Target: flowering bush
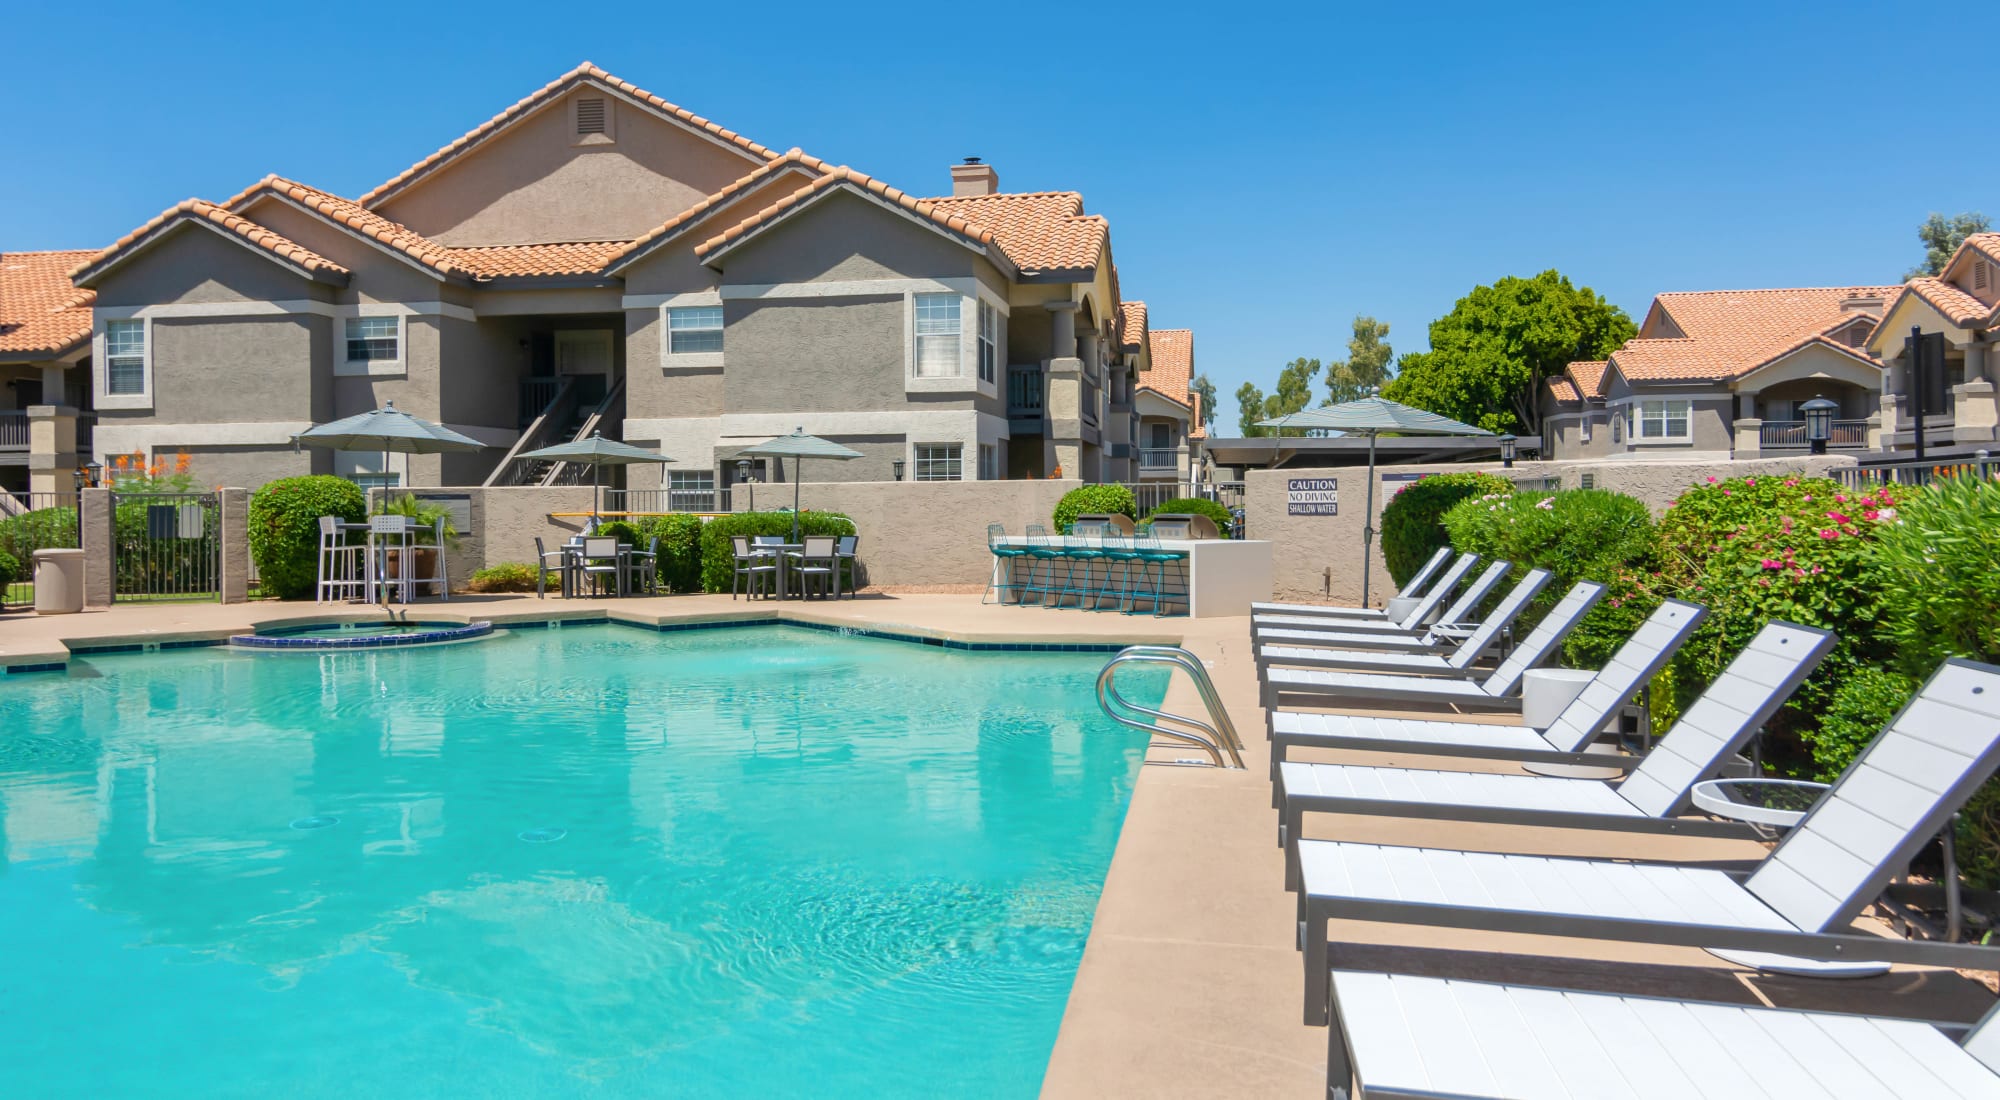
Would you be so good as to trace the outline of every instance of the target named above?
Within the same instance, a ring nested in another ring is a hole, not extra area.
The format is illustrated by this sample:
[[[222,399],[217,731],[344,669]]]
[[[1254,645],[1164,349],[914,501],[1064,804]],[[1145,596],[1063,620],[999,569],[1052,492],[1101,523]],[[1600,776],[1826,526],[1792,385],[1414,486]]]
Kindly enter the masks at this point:
[[[1434,475],[1405,485],[1386,501],[1380,517],[1381,549],[1390,575],[1399,588],[1411,579],[1439,547],[1447,544],[1447,533],[1441,523],[1442,515],[1467,497],[1512,492],[1512,483],[1495,474],[1471,472]]]

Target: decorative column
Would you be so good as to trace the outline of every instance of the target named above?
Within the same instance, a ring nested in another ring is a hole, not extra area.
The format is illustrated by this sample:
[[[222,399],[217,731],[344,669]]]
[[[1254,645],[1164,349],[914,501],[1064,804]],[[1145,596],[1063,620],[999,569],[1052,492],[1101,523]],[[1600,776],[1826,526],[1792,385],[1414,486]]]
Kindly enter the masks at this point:
[[[28,459],[30,492],[36,494],[68,493],[74,489],[74,474],[80,463],[76,445],[77,409],[63,405],[34,405],[28,407],[30,446]]]
[[[1953,439],[1955,443],[1993,442],[2000,437],[2000,400],[1996,400],[1996,387],[1990,372],[1990,346],[1979,339],[1979,334],[1973,334],[1973,338],[1955,346],[1963,351],[1965,381],[1954,387],[1954,416]]]
[[[250,496],[249,490],[241,488],[225,488],[220,491],[220,551],[221,557],[220,602],[227,604],[247,602],[248,582],[251,558],[248,534],[247,512]]]
[[[80,543],[85,555],[84,604],[86,608],[107,608],[112,604],[113,595],[115,523],[110,489],[101,488],[83,489],[80,494]]]
[[[1048,439],[1054,465],[1066,479],[1082,477],[1082,425],[1081,421],[1083,361],[1078,354],[1078,341],[1075,329],[1075,315],[1080,306],[1074,301],[1048,302],[1045,307],[1051,314],[1051,357],[1045,364],[1045,411],[1049,426]]]

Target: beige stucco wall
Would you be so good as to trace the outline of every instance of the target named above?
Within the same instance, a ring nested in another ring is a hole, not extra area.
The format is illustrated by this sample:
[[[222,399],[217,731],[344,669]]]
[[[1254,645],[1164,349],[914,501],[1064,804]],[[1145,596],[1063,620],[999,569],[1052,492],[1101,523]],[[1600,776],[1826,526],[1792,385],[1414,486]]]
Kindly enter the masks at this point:
[[[721,266],[728,284],[765,284],[827,280],[966,277],[982,267],[992,282],[991,266],[966,247],[905,217],[852,194],[836,192],[722,257]]]
[[[331,472],[330,452],[286,444],[277,446],[241,446],[190,445],[160,451],[157,458],[171,463],[173,454],[184,451],[189,457],[189,471],[197,487],[204,489],[225,486],[254,489],[269,481],[289,477]]]
[[[380,213],[448,246],[469,246],[540,241],[618,240],[635,238],[763,162],[736,147],[723,145],[595,88],[584,88],[536,113],[384,204]],[[578,145],[570,103],[578,94],[608,99],[615,140]]]
[[[901,295],[890,297],[809,298],[772,300],[732,300],[725,303],[724,402],[728,412],[894,409],[906,403],[904,382],[906,306]]]
[[[1345,467],[1328,469],[1252,470],[1245,473],[1246,538],[1271,540],[1275,544],[1273,586],[1274,599],[1357,604],[1361,601],[1361,551],[1367,467]],[[1579,488],[1583,474],[1592,475],[1595,487],[1635,496],[1659,516],[1683,490],[1708,478],[1819,473],[1855,463],[1851,455],[1802,456],[1752,461],[1673,462],[1612,459],[1599,462],[1560,462],[1521,464],[1510,471],[1491,465],[1402,465],[1378,468],[1376,474],[1449,473],[1481,470],[1523,480],[1558,476],[1564,489]],[[1290,516],[1286,510],[1287,479],[1330,477],[1339,479],[1340,513],[1334,516]],[[1380,606],[1395,592],[1381,554],[1379,535],[1372,552],[1370,604]],[[1379,481],[1374,506],[1378,519],[1387,497]],[[1394,492],[1402,483],[1391,483],[1387,491]]]
[[[195,225],[183,225],[107,274],[96,287],[98,307],[311,299],[330,302],[335,292],[332,286],[313,282],[247,245]]]
[[[252,207],[245,216],[349,269],[352,275],[349,285],[335,293],[334,299],[343,302],[429,302],[441,299],[441,281],[379,245],[362,240],[352,232],[329,224],[326,220],[275,198],[265,198]]]
[[[153,420],[166,423],[257,422],[311,420],[325,405],[314,400],[315,392],[325,393],[329,372],[328,318],[312,315],[215,318],[158,318],[151,324],[153,377]],[[103,421],[119,418],[119,410],[104,410]]]

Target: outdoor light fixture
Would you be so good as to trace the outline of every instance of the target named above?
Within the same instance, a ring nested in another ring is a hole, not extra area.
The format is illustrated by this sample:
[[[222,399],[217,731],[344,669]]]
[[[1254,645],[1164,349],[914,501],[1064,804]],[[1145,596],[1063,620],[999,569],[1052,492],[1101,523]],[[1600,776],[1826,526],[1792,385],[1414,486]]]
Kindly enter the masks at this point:
[[[1498,442],[1503,468],[1512,468],[1516,455],[1517,437],[1511,434],[1503,434],[1498,437]]]
[[[892,461],[893,474],[894,480],[899,482],[903,480],[906,466],[906,461],[902,459],[897,459]]]
[[[91,461],[80,465],[75,472],[74,477],[77,490],[98,487],[101,483],[104,466],[99,462]]]
[[[737,480],[740,482],[746,483],[750,481],[750,474],[751,464],[748,459],[740,459],[736,462]]]
[[[1805,418],[1807,438],[1811,454],[1825,454],[1828,448],[1833,417],[1839,408],[1838,404],[1820,395],[1800,405],[1800,410]]]

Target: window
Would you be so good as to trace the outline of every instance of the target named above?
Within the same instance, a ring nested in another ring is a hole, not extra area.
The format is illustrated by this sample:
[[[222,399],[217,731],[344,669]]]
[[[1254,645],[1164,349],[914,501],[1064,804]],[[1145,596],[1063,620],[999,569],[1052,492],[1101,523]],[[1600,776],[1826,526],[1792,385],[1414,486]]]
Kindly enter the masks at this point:
[[[399,357],[398,339],[399,319],[393,316],[350,317],[346,321],[346,357],[349,362],[378,361],[396,361]]]
[[[1591,442],[1594,418],[1587,413],[1580,418],[1580,441],[1585,442]]]
[[[400,473],[363,472],[353,475],[351,480],[365,493],[373,489],[393,490],[400,487]]]
[[[979,304],[978,375],[980,382],[993,383],[997,376],[999,314],[998,310],[982,300]]]
[[[146,332],[144,319],[107,321],[105,336],[106,370],[106,393],[113,395],[142,395],[145,391]]]
[[[721,306],[674,308],[668,310],[669,354],[718,353],[723,350],[723,310]]]
[[[713,470],[692,470],[688,471],[668,471],[668,511],[717,511],[715,499],[715,475]]]
[[[960,315],[961,297],[953,294],[920,294],[915,296],[915,374],[920,377],[955,377],[961,373],[960,339],[961,335]]]
[[[978,475],[980,480],[998,480],[999,476],[996,445],[988,444],[978,445],[979,464]]]
[[[1635,404],[1633,434],[1637,439],[1687,439],[1690,433],[1690,420],[1691,402],[1684,400],[1646,400]]]
[[[914,481],[950,481],[962,479],[962,443],[944,444],[918,444],[914,446],[915,462]],[[954,298],[954,311],[957,306]]]

